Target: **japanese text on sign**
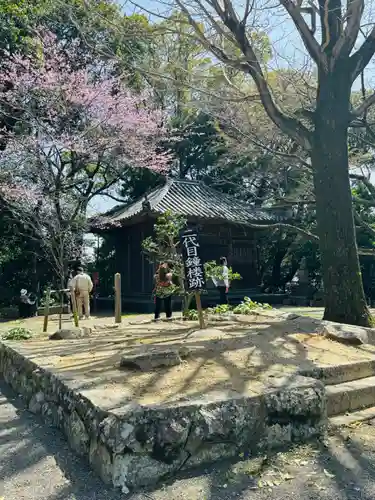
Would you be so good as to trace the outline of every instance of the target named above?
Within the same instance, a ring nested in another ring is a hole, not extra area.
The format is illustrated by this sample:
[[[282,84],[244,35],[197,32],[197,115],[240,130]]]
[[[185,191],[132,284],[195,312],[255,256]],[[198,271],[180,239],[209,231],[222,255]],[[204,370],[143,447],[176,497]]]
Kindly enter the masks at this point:
[[[206,284],[203,262],[201,260],[199,251],[200,247],[198,235],[196,232],[189,231],[181,234],[185,272],[187,287],[190,291],[194,290],[196,291],[205,288]]]

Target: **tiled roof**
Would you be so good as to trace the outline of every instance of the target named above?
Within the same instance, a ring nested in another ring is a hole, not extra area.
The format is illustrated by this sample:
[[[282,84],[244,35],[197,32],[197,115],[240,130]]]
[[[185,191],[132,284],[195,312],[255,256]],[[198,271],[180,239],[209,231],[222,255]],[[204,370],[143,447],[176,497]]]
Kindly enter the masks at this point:
[[[151,213],[156,215],[164,213],[169,210],[177,214],[202,219],[217,219],[239,224],[254,223],[272,223],[279,219],[277,216],[266,211],[253,208],[252,206],[233,197],[220,192],[207,186],[201,182],[169,179],[163,187],[158,188],[130,205],[118,207],[103,215],[109,223],[120,223],[137,215]]]

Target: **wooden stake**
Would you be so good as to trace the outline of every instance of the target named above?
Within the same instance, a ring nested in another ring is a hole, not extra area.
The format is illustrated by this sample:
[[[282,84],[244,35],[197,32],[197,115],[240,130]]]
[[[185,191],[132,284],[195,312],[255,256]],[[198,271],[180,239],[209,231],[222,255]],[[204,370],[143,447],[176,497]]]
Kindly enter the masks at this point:
[[[64,295],[63,291],[60,291],[60,303],[59,320],[59,328],[61,331],[62,327],[62,318],[64,303]]]
[[[205,328],[205,324],[203,314],[203,312],[201,300],[201,296],[199,292],[195,292],[195,296],[197,309],[199,321],[199,325],[201,329],[204,329]]]
[[[48,327],[49,311],[50,303],[51,289],[49,288],[47,288],[46,293],[44,311],[44,315],[43,332],[47,332]]]
[[[75,291],[73,288],[71,291],[71,297],[73,313],[73,318],[75,327],[78,327],[79,325],[79,320],[77,304],[77,300],[76,296]]]
[[[120,323],[122,322],[121,303],[121,274],[116,272],[115,277],[115,284],[114,282],[115,290],[115,323]]]

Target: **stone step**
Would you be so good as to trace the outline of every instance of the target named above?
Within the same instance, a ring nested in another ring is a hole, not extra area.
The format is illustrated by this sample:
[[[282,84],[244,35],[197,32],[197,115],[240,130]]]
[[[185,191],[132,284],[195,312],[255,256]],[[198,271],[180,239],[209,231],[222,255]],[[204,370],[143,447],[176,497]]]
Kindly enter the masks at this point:
[[[316,367],[298,370],[300,375],[315,378],[321,380],[326,385],[338,384],[375,376],[375,359],[345,363],[338,365]]]
[[[357,380],[326,386],[327,402],[327,412],[329,417],[331,417],[344,414],[348,412],[353,412],[357,410],[371,407],[375,405],[375,375]]]
[[[375,419],[375,406],[374,406],[361,410],[350,413],[346,413],[348,414],[334,416],[329,419],[330,426],[335,427],[351,426],[358,423],[364,422]]]

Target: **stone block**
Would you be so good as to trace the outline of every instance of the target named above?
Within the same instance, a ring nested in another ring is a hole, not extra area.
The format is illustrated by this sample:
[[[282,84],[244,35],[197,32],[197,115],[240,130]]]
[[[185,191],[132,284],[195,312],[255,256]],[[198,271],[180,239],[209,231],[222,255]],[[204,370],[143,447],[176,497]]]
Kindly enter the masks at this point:
[[[64,425],[64,431],[67,437],[70,446],[78,455],[83,456],[88,454],[90,440],[84,424],[77,413],[74,411],[65,417],[63,427]]]
[[[375,329],[337,323],[326,323],[321,330],[321,334],[330,339],[344,344],[351,345],[371,344],[375,344]]]
[[[36,392],[31,398],[28,408],[31,413],[37,414],[41,412],[41,409],[43,404],[45,400],[45,396],[43,392]]]
[[[112,485],[113,483],[113,466],[111,454],[104,444],[100,443],[96,438],[92,438],[90,442],[89,451],[89,462],[93,469],[99,476],[105,484]]]
[[[92,330],[90,327],[71,327],[69,328],[64,328],[57,331],[51,335],[49,337],[50,340],[58,340],[73,339],[77,339],[84,338],[89,336]]]
[[[142,371],[149,371],[161,367],[166,367],[175,366],[181,364],[183,359],[188,356],[189,352],[187,348],[173,349],[154,349],[150,348],[134,353],[128,353],[123,355],[120,361],[120,368],[134,369],[138,369]]]
[[[116,487],[120,487],[123,493],[126,494],[130,491],[138,487],[143,487],[152,485],[162,478],[165,477],[175,469],[176,469],[176,464],[167,464],[154,459],[146,455],[124,454],[126,455],[115,455],[113,461],[113,485]]]

